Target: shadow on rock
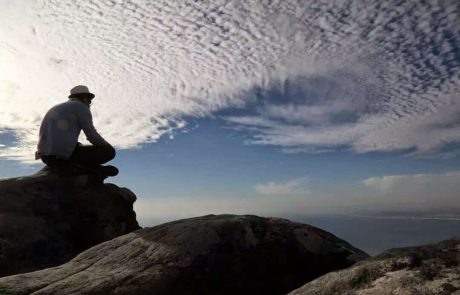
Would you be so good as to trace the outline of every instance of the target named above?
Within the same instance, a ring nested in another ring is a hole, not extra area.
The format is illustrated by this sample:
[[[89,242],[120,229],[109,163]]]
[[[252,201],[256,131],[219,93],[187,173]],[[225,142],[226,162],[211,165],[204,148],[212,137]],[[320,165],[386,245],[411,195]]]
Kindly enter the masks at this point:
[[[23,177],[0,180],[0,276],[32,271],[58,265],[68,261],[81,252],[95,245],[113,238],[130,232],[139,228],[133,208],[133,204],[136,198],[132,192],[125,188],[121,188],[113,184],[91,182],[92,175],[84,175],[63,176],[44,169],[35,175]]]

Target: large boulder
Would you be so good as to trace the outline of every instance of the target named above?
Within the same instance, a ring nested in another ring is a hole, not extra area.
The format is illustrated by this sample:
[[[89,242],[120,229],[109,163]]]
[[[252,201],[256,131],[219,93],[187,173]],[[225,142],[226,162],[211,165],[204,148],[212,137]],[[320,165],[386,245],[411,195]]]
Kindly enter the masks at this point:
[[[298,287],[305,282],[331,271],[347,267],[369,256],[328,232],[311,226],[282,219],[232,215],[209,215],[200,217],[176,221],[150,228],[142,229],[98,245],[82,253],[66,264],[53,268],[30,273],[1,278],[0,287],[9,294],[127,294],[131,295],[144,294],[154,295],[167,294],[179,295],[184,294],[284,294]]]
[[[62,175],[46,168],[36,174],[26,177],[13,178],[0,180],[0,276],[31,271],[61,264],[68,261],[81,252],[95,245],[113,238],[130,232],[139,228],[133,208],[133,203],[137,197],[127,189],[111,184],[105,184],[94,175]]]
[[[360,262],[347,269],[327,274],[313,281],[288,294],[290,295],[329,295],[338,294],[361,295],[380,294],[384,295],[396,294],[413,295],[422,294],[460,294],[460,238],[454,238],[436,244],[416,247],[392,249],[379,255]]]

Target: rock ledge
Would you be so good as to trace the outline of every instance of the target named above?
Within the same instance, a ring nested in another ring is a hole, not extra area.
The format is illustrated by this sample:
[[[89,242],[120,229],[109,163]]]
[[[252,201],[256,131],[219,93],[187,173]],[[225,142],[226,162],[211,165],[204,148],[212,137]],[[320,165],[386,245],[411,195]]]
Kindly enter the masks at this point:
[[[68,261],[81,252],[95,245],[113,238],[130,232],[139,228],[133,206],[136,197],[130,190],[111,184],[89,183],[93,175],[63,176],[44,169],[34,175],[0,180],[0,276],[37,270],[61,264]]]

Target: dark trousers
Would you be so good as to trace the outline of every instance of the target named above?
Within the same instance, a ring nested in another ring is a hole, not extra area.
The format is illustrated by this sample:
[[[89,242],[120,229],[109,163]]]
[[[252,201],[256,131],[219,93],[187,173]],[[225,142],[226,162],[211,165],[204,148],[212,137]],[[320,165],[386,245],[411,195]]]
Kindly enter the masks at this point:
[[[49,166],[59,166],[69,164],[78,164],[86,166],[97,166],[105,163],[113,159],[116,153],[114,148],[111,146],[96,146],[90,145],[86,146],[84,145],[78,144],[75,148],[71,156],[68,160],[59,159],[54,156],[42,155],[41,158],[43,162]]]

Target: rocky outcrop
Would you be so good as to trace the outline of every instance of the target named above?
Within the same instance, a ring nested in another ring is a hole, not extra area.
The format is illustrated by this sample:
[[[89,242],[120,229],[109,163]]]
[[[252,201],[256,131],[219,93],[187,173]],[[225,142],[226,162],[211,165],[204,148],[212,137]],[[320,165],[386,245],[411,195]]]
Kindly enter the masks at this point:
[[[69,262],[60,266],[35,272],[0,278],[0,287],[9,294],[143,294],[159,295],[164,294],[201,294],[284,294],[298,287],[305,282],[331,271],[347,267],[368,256],[344,241],[325,231],[308,225],[291,222],[287,220],[252,216],[224,215],[210,215],[177,221],[150,228],[142,229],[98,245],[82,253]]]
[[[351,295],[384,294],[435,294],[439,295],[460,294],[460,238],[454,238],[436,244],[416,247],[393,249],[376,256],[360,262],[347,269],[327,274],[313,281],[290,293],[288,295],[314,295],[347,294]]]
[[[46,168],[32,176],[0,180],[0,276],[31,271],[61,264],[68,261],[79,253],[95,245],[113,238],[130,232],[139,228],[133,208],[133,204],[136,198],[132,192],[125,188],[121,188],[112,184],[103,184],[102,180],[92,175],[83,174],[70,176],[51,172]]]

